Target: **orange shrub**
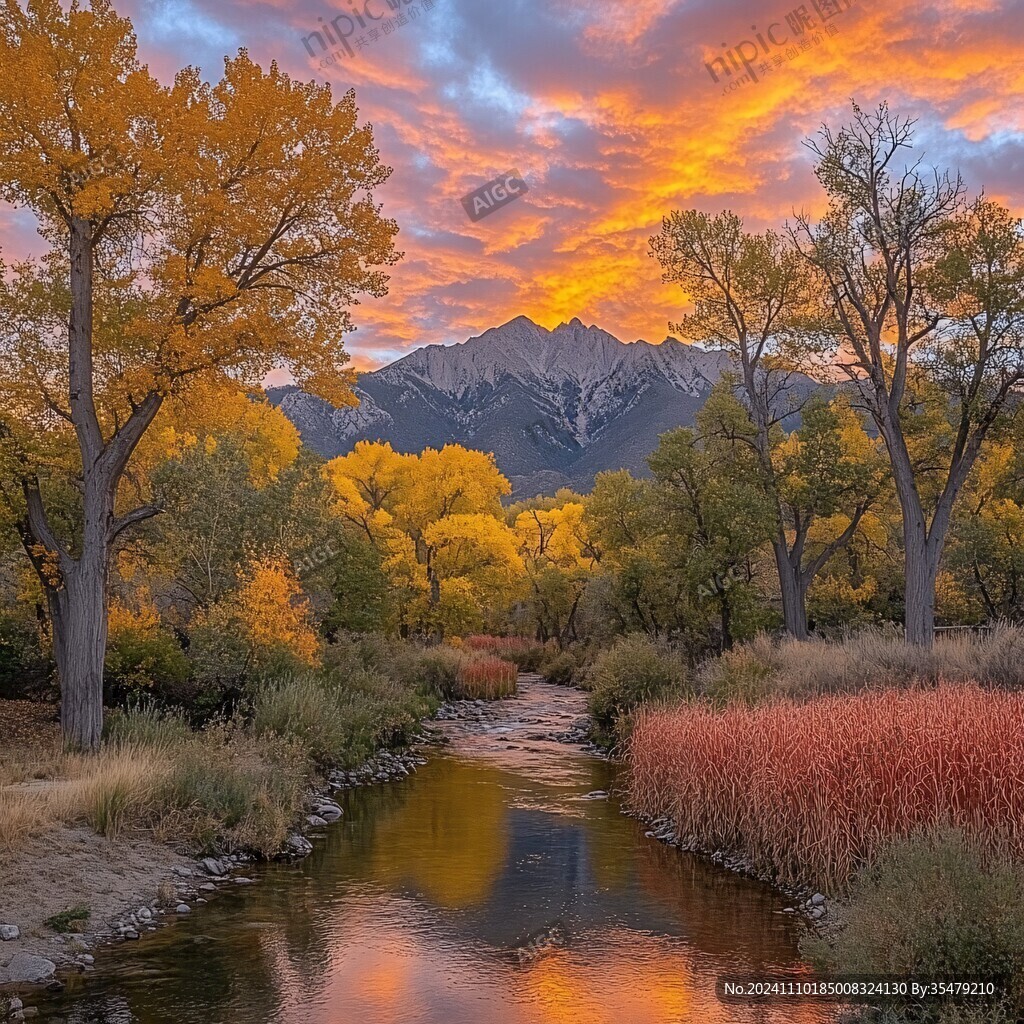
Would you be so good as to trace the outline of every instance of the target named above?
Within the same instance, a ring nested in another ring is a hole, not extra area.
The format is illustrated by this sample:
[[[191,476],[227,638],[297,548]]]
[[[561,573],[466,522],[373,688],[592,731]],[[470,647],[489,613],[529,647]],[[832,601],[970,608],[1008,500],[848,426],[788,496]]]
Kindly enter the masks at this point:
[[[888,841],[937,826],[956,826],[993,846],[1008,845],[1012,853],[1024,856],[1024,694],[984,690],[972,683],[919,689],[820,698],[803,704],[781,701],[754,707],[734,705],[720,711],[702,703],[641,712],[628,746],[628,794],[632,806],[640,815],[671,817],[683,842],[705,850],[724,850],[745,856],[756,870],[784,881],[840,887]]]
[[[515,664],[496,657],[479,656],[474,658],[463,658],[458,670],[457,685],[457,696],[464,699],[474,699],[495,700],[516,693],[518,669]]]

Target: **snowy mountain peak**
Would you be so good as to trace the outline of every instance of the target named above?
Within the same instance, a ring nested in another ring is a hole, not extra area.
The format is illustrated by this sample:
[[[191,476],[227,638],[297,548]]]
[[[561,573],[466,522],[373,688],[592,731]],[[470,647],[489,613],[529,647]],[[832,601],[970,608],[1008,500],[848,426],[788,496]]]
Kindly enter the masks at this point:
[[[328,457],[346,452],[359,440],[389,440],[398,450],[417,451],[451,442],[494,452],[500,468],[512,478],[518,493],[534,493],[566,484],[587,487],[596,471],[624,467],[641,473],[661,431],[692,423],[694,414],[729,362],[725,355],[668,339],[658,345],[642,341],[623,343],[607,332],[576,317],[549,330],[521,315],[460,344],[425,346],[387,366],[359,377],[357,408],[336,410],[296,389],[283,389],[273,396],[312,447]]]

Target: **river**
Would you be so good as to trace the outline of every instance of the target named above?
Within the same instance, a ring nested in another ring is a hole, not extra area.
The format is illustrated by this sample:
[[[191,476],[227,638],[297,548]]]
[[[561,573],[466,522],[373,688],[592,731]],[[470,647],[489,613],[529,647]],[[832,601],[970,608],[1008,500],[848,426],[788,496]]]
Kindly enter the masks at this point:
[[[451,743],[408,780],[341,793],[343,822],[323,830],[312,855],[297,865],[270,864],[257,872],[258,885],[230,887],[207,905],[140,941],[100,950],[96,971],[71,979],[64,993],[36,1001],[42,1020],[75,1024],[363,1024],[686,1024],[816,1022],[827,1019],[821,1007],[724,1004],[715,995],[715,981],[722,974],[798,974],[800,922],[786,912],[784,895],[644,836],[643,825],[619,812],[613,765],[549,738],[583,713],[583,695],[526,678],[516,699],[503,702],[495,720],[443,723]]]

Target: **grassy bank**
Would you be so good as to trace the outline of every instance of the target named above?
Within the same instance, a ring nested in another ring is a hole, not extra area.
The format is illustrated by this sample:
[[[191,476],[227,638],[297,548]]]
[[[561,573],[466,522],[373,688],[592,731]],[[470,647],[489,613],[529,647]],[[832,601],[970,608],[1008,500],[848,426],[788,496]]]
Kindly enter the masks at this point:
[[[804,951],[829,974],[991,978],[1002,994],[997,1001],[962,1008],[949,1003],[864,1010],[858,1019],[897,1022],[1015,1021],[1024,1009],[1024,744],[1024,630],[1003,626],[988,634],[943,639],[929,652],[906,647],[898,637],[873,632],[838,643],[756,640],[687,671],[670,649],[636,638],[605,657],[606,691],[616,696],[609,725],[624,748],[629,804],[643,817],[672,819],[681,842],[706,851],[724,851],[764,877],[831,894],[821,932],[808,937]],[[635,700],[640,678],[656,684],[650,698]]]
[[[109,715],[103,748],[97,756],[70,755],[59,748],[18,748],[0,755],[0,849],[6,852],[57,823],[83,823],[111,838],[127,830],[144,829],[185,853],[248,851],[264,856],[275,854],[303,814],[307,793],[331,767],[354,767],[381,748],[408,744],[422,718],[433,714],[441,700],[453,697],[495,698],[515,691],[515,665],[491,657],[444,647],[424,648],[372,638],[343,640],[325,650],[322,668],[253,681],[231,715],[220,715],[196,729],[182,713],[149,702],[115,710]]]

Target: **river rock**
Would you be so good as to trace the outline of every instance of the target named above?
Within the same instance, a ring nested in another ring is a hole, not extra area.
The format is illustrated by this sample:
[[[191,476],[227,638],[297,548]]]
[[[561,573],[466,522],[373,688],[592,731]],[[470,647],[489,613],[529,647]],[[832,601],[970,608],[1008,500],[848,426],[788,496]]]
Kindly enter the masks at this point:
[[[336,804],[327,802],[323,802],[316,805],[314,809],[316,815],[322,818],[327,822],[331,822],[336,821],[341,818],[343,813],[341,808]]]
[[[216,891],[216,885],[211,882],[200,884],[199,891],[210,892]]]
[[[140,937],[139,932],[133,928],[126,928],[123,932],[123,937],[127,940],[138,940]]]
[[[186,903],[181,903],[176,906],[175,913],[183,915],[191,913],[191,909]]]
[[[0,941],[10,941],[17,940],[20,936],[20,930],[17,926],[9,924],[0,924]]]
[[[287,852],[295,856],[304,857],[311,853],[313,849],[312,844],[304,837],[297,834],[288,837],[285,845]]]
[[[220,861],[210,857],[206,857],[200,863],[203,868],[208,874],[216,876],[222,876],[227,873],[226,869]]]
[[[313,827],[319,827],[326,826],[328,823],[326,819],[316,814],[311,814],[306,817],[307,824]]]
[[[820,893],[815,893],[811,898],[810,902],[812,906],[819,907],[823,905],[826,900],[824,895]]]
[[[56,964],[52,961],[41,956],[25,952],[17,952],[0,974],[0,980],[11,983],[19,983],[34,984],[49,980],[53,977],[56,970]]]

